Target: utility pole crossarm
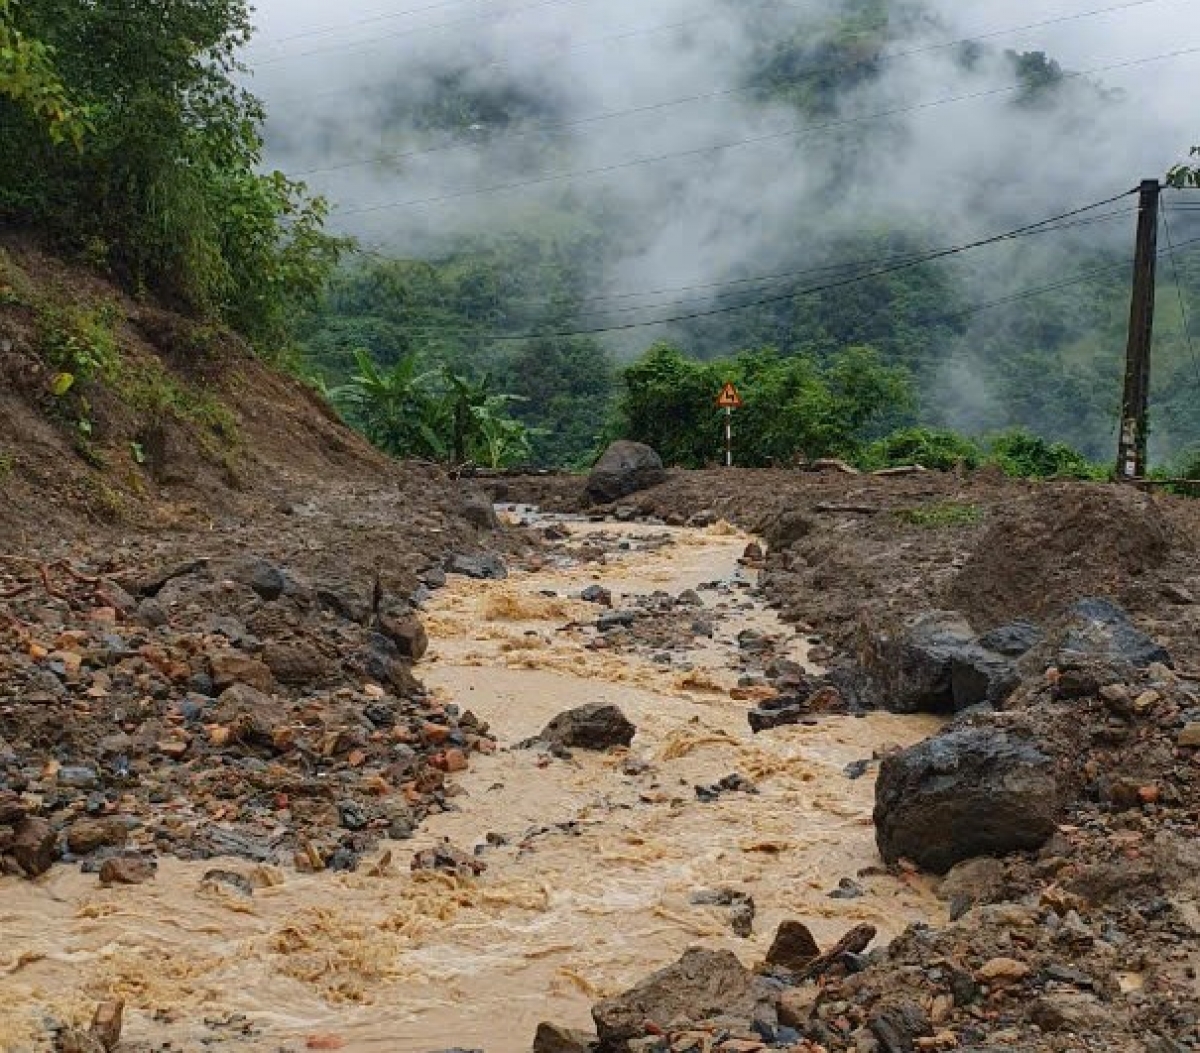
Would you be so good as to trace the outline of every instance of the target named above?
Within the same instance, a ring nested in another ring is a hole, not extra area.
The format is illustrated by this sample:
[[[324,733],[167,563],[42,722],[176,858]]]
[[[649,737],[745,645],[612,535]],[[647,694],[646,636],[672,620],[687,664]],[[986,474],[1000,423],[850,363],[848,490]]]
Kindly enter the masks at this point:
[[[1143,478],[1147,471],[1148,417],[1151,355],[1154,321],[1158,230],[1161,183],[1155,178],[1140,184],[1136,249],[1117,469],[1117,477],[1125,479]]]

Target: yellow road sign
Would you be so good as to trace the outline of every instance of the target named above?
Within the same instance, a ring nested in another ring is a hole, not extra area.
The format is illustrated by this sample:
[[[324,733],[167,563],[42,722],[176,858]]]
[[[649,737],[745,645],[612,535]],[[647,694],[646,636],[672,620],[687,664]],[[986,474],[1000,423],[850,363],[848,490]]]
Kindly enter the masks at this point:
[[[732,382],[727,382],[724,386],[716,402],[717,408],[723,408],[734,409],[743,407],[743,401],[735,386]]]

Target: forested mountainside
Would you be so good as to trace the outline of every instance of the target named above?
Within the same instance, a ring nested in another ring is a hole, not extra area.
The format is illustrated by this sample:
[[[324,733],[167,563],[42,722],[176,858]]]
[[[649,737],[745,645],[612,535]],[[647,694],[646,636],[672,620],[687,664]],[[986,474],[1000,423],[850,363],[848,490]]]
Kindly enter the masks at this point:
[[[293,121],[276,120],[270,142],[334,195],[351,177],[371,204],[343,212],[372,249],[339,272],[319,309],[304,317],[301,339],[309,368],[333,386],[346,381],[362,348],[384,367],[414,355],[418,370],[445,367],[520,397],[510,411],[533,427],[536,460],[569,465],[587,457],[604,429],[622,365],[663,339],[697,360],[771,348],[821,364],[852,347],[872,347],[884,365],[905,367],[915,396],[907,408],[878,421],[879,428],[915,423],[981,434],[1022,426],[1108,461],[1114,441],[1128,312],[1135,197],[1074,211],[1133,188],[1143,174],[1097,142],[1134,118],[1121,94],[1105,88],[1104,73],[1065,68],[1044,52],[1010,49],[1000,34],[971,39],[923,4],[897,0],[848,0],[815,8],[763,0],[702,6],[694,21],[737,27],[727,55],[698,93],[672,87],[688,54],[713,49],[702,27],[683,23],[668,33],[661,87],[643,107],[591,107],[569,82],[546,70],[490,61],[486,51],[428,58],[424,67],[379,83],[367,137],[352,119],[320,123],[301,143]],[[1165,197],[1171,252],[1163,245],[1154,382],[1154,451],[1161,464],[1200,440],[1200,368],[1186,338],[1185,313],[1200,314],[1200,270],[1190,243],[1200,225],[1183,192]],[[924,256],[1061,216],[1018,237],[924,262]],[[634,150],[610,172],[608,147],[625,136]]]

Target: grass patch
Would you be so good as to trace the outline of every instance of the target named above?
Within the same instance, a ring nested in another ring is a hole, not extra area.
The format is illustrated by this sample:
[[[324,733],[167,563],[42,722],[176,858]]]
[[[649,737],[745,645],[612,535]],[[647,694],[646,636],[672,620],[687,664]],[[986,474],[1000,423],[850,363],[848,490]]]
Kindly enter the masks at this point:
[[[121,360],[115,328],[121,316],[117,306],[108,302],[86,307],[73,306],[65,307],[42,304],[37,309],[38,348],[45,361],[62,375],[70,377],[70,385],[63,389],[63,394],[76,384],[98,379],[109,380],[115,373]]]
[[[894,515],[898,520],[909,525],[925,528],[942,528],[975,524],[982,519],[983,512],[977,505],[952,502],[942,502],[895,511]]]
[[[88,477],[82,481],[83,503],[90,514],[103,521],[112,522],[121,520],[125,516],[126,504],[124,497],[100,477]]]
[[[0,486],[8,481],[14,473],[16,461],[14,455],[0,451]]]
[[[149,361],[135,364],[124,363],[113,381],[114,392],[135,412],[153,423],[169,419],[192,424],[221,447],[235,445],[239,438],[238,425],[232,412],[211,392],[185,384],[170,375],[159,362]]]

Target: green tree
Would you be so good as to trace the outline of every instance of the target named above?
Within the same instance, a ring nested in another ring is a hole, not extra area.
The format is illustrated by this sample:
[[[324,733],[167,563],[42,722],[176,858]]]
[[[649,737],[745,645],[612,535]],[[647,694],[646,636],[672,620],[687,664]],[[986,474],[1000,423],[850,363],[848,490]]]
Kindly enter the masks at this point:
[[[36,225],[101,261],[135,287],[149,286],[191,308],[235,324],[264,350],[275,351],[287,340],[295,308],[318,290],[345,244],[322,233],[325,205],[279,173],[260,174],[262,107],[236,80],[241,68],[235,55],[252,33],[246,0],[107,0],[102,4],[81,4],[73,0],[2,0],[8,46],[0,71],[0,217]],[[79,149],[63,148],[74,111],[87,116]]]
[[[736,382],[746,405],[736,413],[736,455],[739,463],[750,465],[781,464],[799,457],[855,456],[867,440],[893,423],[904,419],[914,403],[911,381],[904,368],[884,365],[873,349],[852,346],[834,355],[824,366],[810,356],[785,356],[771,348],[743,353],[733,359],[698,364],[671,344],[659,343],[623,372],[624,389],[610,433],[652,445],[668,463],[696,467],[718,460],[722,447],[722,417],[713,403],[724,381]]]
[[[55,66],[53,50],[41,41],[27,37],[14,24],[16,0],[0,0],[0,96],[5,97],[43,125],[52,143],[60,144],[69,140],[79,146],[87,126],[84,114],[73,105]]]
[[[373,444],[393,456],[413,458],[444,459],[448,449],[445,439],[445,417],[441,400],[433,387],[437,373],[418,371],[415,355],[406,356],[388,368],[379,367],[365,351],[356,352],[357,371],[345,385],[333,389],[330,393],[332,401]]]

